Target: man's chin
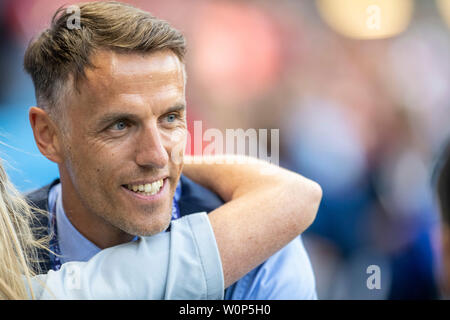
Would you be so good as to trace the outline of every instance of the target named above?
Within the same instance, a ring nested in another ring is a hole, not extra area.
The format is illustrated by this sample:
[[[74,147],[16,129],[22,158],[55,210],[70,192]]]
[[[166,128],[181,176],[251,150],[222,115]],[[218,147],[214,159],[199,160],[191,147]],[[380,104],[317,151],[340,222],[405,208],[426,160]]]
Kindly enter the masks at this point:
[[[171,216],[162,218],[159,218],[153,219],[150,223],[146,223],[138,224],[134,223],[128,228],[127,228],[126,232],[133,235],[142,236],[151,236],[155,235],[164,231],[169,227],[171,220]]]
[[[118,212],[128,212],[128,215],[125,216],[121,214],[115,215],[118,219],[114,225],[123,231],[131,235],[146,236],[151,236],[159,233],[167,229],[170,223],[172,216],[172,202],[173,196],[172,192],[167,192],[167,194],[157,202],[152,204],[130,203],[128,201],[124,203],[117,203],[116,208],[124,208]]]

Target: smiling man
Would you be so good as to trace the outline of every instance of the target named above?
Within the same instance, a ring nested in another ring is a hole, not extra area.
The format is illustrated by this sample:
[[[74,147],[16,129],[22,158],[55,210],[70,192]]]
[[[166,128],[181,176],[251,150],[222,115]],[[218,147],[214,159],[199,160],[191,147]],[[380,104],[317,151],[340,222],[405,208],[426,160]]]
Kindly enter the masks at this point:
[[[214,194],[181,175],[183,167],[177,155],[187,141],[185,87],[186,80],[184,64],[185,44],[183,35],[167,23],[131,6],[113,2],[93,2],[80,5],[80,29],[69,28],[67,24],[70,16],[63,8],[55,14],[51,27],[34,40],[26,50],[24,66],[35,84],[37,107],[30,108],[29,117],[37,145],[43,155],[59,165],[60,179],[30,195],[29,199],[41,208],[50,211],[50,219],[41,216],[41,224],[49,228],[44,234],[53,232],[52,250],[60,255],[44,256],[43,270],[58,269],[61,263],[72,261],[86,261],[102,249],[133,240],[137,235],[148,236],[166,230],[171,220],[186,214],[202,211],[210,211],[221,205],[222,201]],[[316,297],[313,275],[308,257],[299,237],[228,289],[226,295],[227,299],[307,299]]]

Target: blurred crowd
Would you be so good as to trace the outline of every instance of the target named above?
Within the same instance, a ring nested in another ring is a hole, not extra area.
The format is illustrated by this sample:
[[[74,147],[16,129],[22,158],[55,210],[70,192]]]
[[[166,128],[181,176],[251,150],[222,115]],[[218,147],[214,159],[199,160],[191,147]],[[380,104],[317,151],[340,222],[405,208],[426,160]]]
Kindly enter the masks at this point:
[[[169,21],[186,35],[188,43],[187,70],[188,74],[187,93],[189,128],[197,120],[203,120],[203,128],[280,129],[280,164],[320,183],[325,194],[316,220],[303,236],[306,248],[310,254],[315,272],[319,299],[398,299],[439,298],[441,267],[439,219],[431,177],[436,156],[450,133],[450,30],[434,1],[415,1],[413,14],[405,31],[391,37],[368,40],[351,38],[335,31],[325,22],[314,1],[282,0],[229,1],[183,0],[149,1],[127,1]],[[33,35],[46,26],[57,7],[77,1],[43,0],[1,0],[0,8],[0,157],[6,161],[8,172],[14,183],[24,192],[50,182],[58,173],[56,167],[40,155],[34,143],[27,115],[28,108],[35,103],[32,83],[23,71],[22,62],[24,49]],[[378,265],[381,271],[381,290],[367,290],[367,269],[371,265]]]

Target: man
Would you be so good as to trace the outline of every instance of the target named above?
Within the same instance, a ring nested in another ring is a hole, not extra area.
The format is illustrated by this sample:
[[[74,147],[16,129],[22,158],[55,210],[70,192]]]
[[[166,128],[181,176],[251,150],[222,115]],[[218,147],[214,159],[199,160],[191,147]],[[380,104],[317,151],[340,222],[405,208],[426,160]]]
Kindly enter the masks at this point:
[[[42,267],[57,269],[62,263],[70,261],[86,261],[102,249],[133,240],[138,235],[151,235],[165,230],[171,220],[190,213],[213,210],[223,203],[219,197],[181,175],[182,165],[180,159],[186,141],[185,96],[184,37],[167,23],[131,6],[109,2],[95,2],[80,5],[80,28],[68,28],[67,23],[69,14],[61,8],[54,17],[51,28],[45,31],[27,48],[24,65],[34,82],[38,107],[30,108],[30,120],[36,142],[42,154],[59,165],[60,179],[30,195],[30,201],[51,213],[50,222],[41,216],[41,223],[54,233],[52,248],[58,255],[48,256]],[[275,255],[227,289],[225,297],[230,299],[316,299],[314,277],[308,257],[298,237]],[[166,197],[155,201],[164,190]],[[206,178],[197,182],[210,185]]]

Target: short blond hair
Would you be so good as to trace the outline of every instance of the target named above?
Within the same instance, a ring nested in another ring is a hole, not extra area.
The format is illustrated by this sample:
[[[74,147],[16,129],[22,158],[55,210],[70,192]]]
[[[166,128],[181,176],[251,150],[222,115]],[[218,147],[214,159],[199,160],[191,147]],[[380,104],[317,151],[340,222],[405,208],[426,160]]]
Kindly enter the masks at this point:
[[[150,53],[160,50],[168,49],[175,53],[183,64],[186,48],[184,36],[167,22],[159,19],[144,11],[129,5],[117,2],[92,2],[76,5],[79,10],[79,28],[69,28],[69,20],[73,13],[66,7],[59,8],[53,16],[50,28],[44,31],[34,40],[29,45],[24,56],[24,68],[31,76],[34,84],[37,104],[52,115],[63,104],[61,100],[69,77],[73,77],[75,89],[79,79],[84,77],[84,69],[94,67],[90,60],[94,51],[103,49],[124,53],[131,52]]]

